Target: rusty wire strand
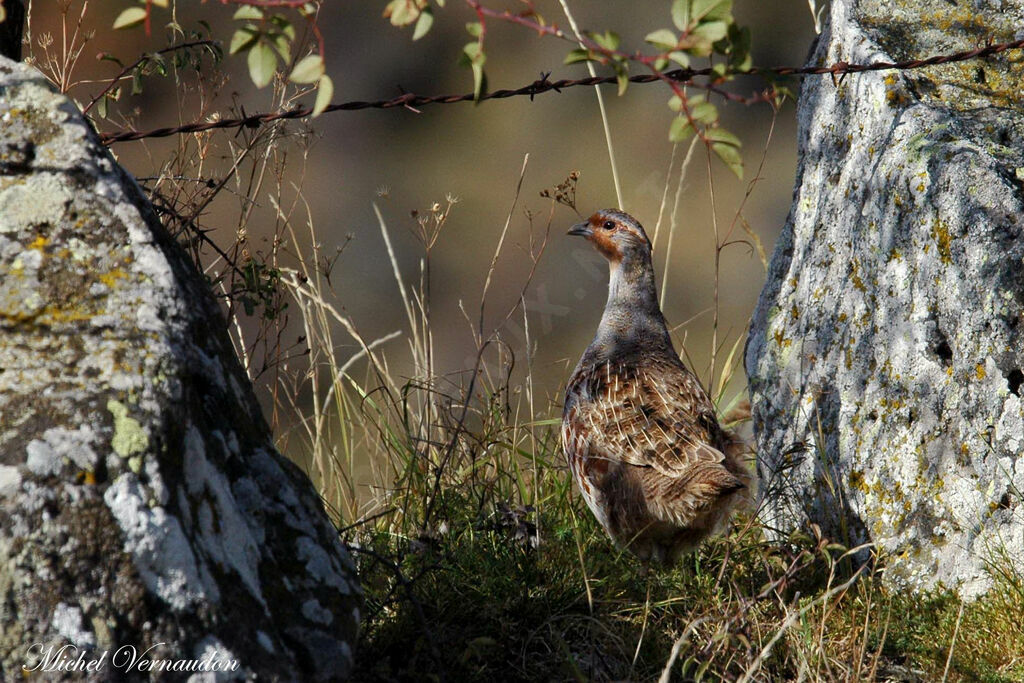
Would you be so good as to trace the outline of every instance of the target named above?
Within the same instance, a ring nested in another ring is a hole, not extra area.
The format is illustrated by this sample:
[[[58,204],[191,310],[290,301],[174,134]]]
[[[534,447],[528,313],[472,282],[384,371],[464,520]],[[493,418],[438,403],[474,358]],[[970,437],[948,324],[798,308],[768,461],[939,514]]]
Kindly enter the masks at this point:
[[[1024,48],[1024,39],[1003,43],[990,43],[976,49],[900,62],[877,61],[866,64],[853,64],[841,61],[828,66],[784,67],[758,67],[729,73],[737,76],[758,75],[788,76],[793,75],[829,75],[833,77],[854,73],[888,70],[910,70],[989,57],[1006,51]],[[256,127],[279,120],[303,118],[311,115],[312,107],[296,107],[288,110],[256,114],[239,118],[199,121],[177,126],[158,128],[146,131],[127,129],[100,135],[101,142],[107,145],[120,142],[198,132],[224,128]],[[473,94],[424,96],[409,93],[387,100],[346,102],[327,106],[325,112],[371,109],[407,108],[412,110],[429,104],[449,104],[474,100]],[[559,92],[563,89],[617,82],[614,76],[549,81],[546,74],[540,79],[516,89],[503,89],[483,94],[479,100],[501,99],[518,96],[534,96],[552,91]],[[697,69],[678,69],[664,73],[664,77],[680,82],[689,83],[694,77],[714,75],[711,68]],[[629,82],[641,84],[664,80],[657,75],[644,74],[630,77]],[[730,99],[746,102],[764,101],[764,94],[748,99],[733,95]]]

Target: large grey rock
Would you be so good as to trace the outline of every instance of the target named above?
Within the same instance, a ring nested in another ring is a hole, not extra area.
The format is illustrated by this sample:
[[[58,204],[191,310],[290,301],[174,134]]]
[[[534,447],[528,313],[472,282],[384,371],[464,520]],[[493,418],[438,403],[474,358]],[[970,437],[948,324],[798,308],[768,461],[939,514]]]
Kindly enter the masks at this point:
[[[4,59],[0,63],[0,680],[21,680],[23,665],[35,666],[51,645],[92,661],[108,651],[103,670],[88,677],[106,679],[126,672],[113,661],[117,648],[132,647],[154,660],[194,660],[217,650],[219,660],[238,660],[237,677],[267,680],[335,680],[349,672],[361,601],[352,563],[306,477],[276,452],[252,391],[233,354],[219,312],[202,279],[161,226],[136,184],[118,167],[71,103],[51,90],[39,73]],[[82,680],[87,675],[71,671],[49,677]]]
[[[805,78],[799,104],[799,170],[790,216],[780,238],[754,318],[746,360],[766,493],[764,519],[781,534],[812,521],[846,542],[873,541],[887,562],[889,577],[900,584],[960,586],[965,595],[976,595],[991,585],[990,564],[1024,566],[1024,428],[1021,397],[1024,365],[1024,116],[1022,112],[1024,69],[1019,52],[984,61],[970,61],[922,70]],[[834,0],[829,21],[812,56],[812,63],[895,61],[975,48],[991,37],[996,42],[1019,39],[1024,17],[1020,1]],[[803,458],[786,450],[801,440],[810,446]]]

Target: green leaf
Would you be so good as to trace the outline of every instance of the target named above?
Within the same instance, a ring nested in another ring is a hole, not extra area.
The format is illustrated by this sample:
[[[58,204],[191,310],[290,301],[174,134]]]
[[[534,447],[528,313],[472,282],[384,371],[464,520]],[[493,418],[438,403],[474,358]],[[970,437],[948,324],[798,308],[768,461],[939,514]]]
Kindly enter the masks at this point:
[[[739,138],[726,130],[721,128],[712,128],[705,131],[705,135],[710,141],[731,145],[737,148],[741,146],[741,142]]]
[[[421,12],[420,9],[413,0],[392,0],[386,7],[383,14],[384,18],[389,18],[392,25],[399,27],[403,27],[416,22]]]
[[[712,149],[716,154],[738,178],[742,180],[743,176],[743,165],[740,153],[736,146],[723,142],[716,142],[711,145]]]
[[[168,73],[166,61],[163,55],[155,52],[152,56],[152,60],[153,70],[162,76],[166,77]]]
[[[258,21],[264,18],[263,10],[257,7],[249,5],[240,6],[233,16],[233,19],[238,20],[254,20]]]
[[[748,54],[744,54],[742,58],[730,59],[730,67],[737,72],[745,72],[750,70],[752,66],[752,57]]]
[[[305,57],[297,63],[289,76],[290,80],[296,83],[303,84],[309,84],[318,81],[324,74],[325,68],[322,56],[314,54]]]
[[[691,19],[691,8],[692,0],[674,0],[672,4],[671,11],[673,22],[678,30],[686,32],[689,28]]]
[[[169,5],[169,0],[151,0],[152,4],[159,7],[166,9]]]
[[[412,39],[414,41],[418,40],[427,34],[432,26],[434,19],[432,11],[429,7],[422,11],[416,24]]]
[[[272,81],[277,65],[277,56],[272,48],[264,42],[258,42],[249,50],[247,59],[250,76],[257,88],[263,88]]]
[[[693,127],[685,117],[679,116],[674,119],[670,127],[669,136],[670,141],[677,143],[682,142],[690,138],[695,132]]]
[[[479,42],[472,42],[465,45],[463,50],[462,63],[471,67],[474,79],[474,101],[479,102],[482,95],[486,90],[486,77],[483,68],[486,61],[486,56]]]
[[[691,55],[699,57],[705,57],[711,54],[712,50],[712,46],[710,42],[699,37],[700,36],[692,35],[690,42],[690,46],[685,49]]]
[[[283,61],[286,63],[290,60],[291,44],[287,37],[281,33],[274,33],[267,36],[268,40],[271,45],[278,53]]]
[[[593,33],[591,36],[596,43],[606,50],[611,51],[616,51],[620,44],[620,40],[619,35],[611,31],[607,31],[603,34]]]
[[[464,58],[468,64],[480,63],[482,65],[486,58],[486,56],[479,42],[470,42],[465,45],[463,50]]]
[[[471,66],[474,79],[474,101],[479,102],[486,89],[486,76],[482,64],[474,63]]]
[[[713,43],[725,37],[728,32],[728,24],[723,21],[710,21],[699,24],[693,31],[692,35],[697,38]]]
[[[718,113],[716,107],[709,102],[701,102],[691,107],[690,111],[693,119],[698,123],[709,124],[718,119]]]
[[[590,61],[592,58],[590,51],[582,48],[577,48],[569,52],[564,61],[564,64],[568,65],[583,62]]]
[[[231,39],[229,49],[229,54],[233,54],[248,49],[259,38],[259,33],[255,26],[251,26],[236,30]]]
[[[719,77],[725,77],[727,70],[727,65],[723,62],[717,62],[712,67],[712,75]]]
[[[104,95],[97,103],[97,115],[101,118],[105,119],[108,117],[109,109],[109,102],[108,98]]]
[[[469,34],[473,37],[478,38],[482,35],[483,29],[483,25],[479,22],[468,22],[466,25],[466,29]]]
[[[692,19],[699,22],[712,21],[722,21],[727,23],[731,23],[732,17],[732,8],[733,0],[693,0],[691,8],[692,15]]]
[[[686,53],[679,51],[674,51],[669,53],[668,57],[681,67],[685,69],[690,67],[690,58]]]
[[[318,117],[330,105],[334,91],[333,82],[329,76],[323,75],[318,81],[317,95],[312,112],[312,117]]]
[[[146,9],[139,7],[131,7],[122,11],[115,20],[113,24],[113,29],[120,29],[132,27],[142,23],[146,18],[147,14]]]
[[[662,56],[658,56],[654,62],[654,69],[660,72],[665,71],[670,64],[670,60],[666,57]]]
[[[751,30],[747,27],[740,27],[735,24],[730,24],[728,37],[730,42],[729,57],[729,64],[732,69],[736,71],[745,71],[750,69],[752,62],[750,54],[751,42]]]
[[[271,19],[271,23],[278,27],[283,34],[287,37],[289,41],[294,41],[296,34],[295,28],[285,16],[276,13]]]
[[[675,112],[680,112],[682,108],[681,99],[678,95],[674,95],[669,99],[668,105],[671,110]]]
[[[648,34],[644,41],[666,51],[673,50],[678,46],[678,38],[673,32],[667,29],[659,29]]]
[[[732,49],[737,52],[745,54],[748,53],[751,47],[751,31],[749,27],[741,27],[734,23],[729,25],[729,39],[732,45]]]
[[[618,95],[621,96],[626,92],[629,82],[628,63],[616,64],[616,77],[618,88]]]

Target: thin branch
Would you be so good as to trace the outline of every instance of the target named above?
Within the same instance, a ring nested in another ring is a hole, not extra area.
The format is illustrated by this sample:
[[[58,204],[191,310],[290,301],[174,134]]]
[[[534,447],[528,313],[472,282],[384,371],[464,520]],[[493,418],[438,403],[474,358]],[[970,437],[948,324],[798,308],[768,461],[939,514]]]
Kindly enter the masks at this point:
[[[198,40],[170,46],[152,53],[143,54],[133,63],[123,68],[120,73],[109,81],[107,85],[99,94],[92,98],[88,105],[81,112],[87,114],[99,101],[113,90],[121,80],[145,62],[152,59],[157,55],[163,55],[172,52],[201,46],[213,48],[218,45],[217,41],[207,40]]]

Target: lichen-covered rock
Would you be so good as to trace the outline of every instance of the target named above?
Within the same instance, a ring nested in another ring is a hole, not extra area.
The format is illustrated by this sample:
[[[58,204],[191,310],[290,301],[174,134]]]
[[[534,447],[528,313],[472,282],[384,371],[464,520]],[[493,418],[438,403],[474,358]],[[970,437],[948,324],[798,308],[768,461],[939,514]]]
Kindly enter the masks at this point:
[[[780,238],[754,318],[746,358],[766,496],[763,518],[781,534],[812,521],[848,544],[871,540],[886,559],[889,578],[904,586],[958,585],[966,596],[976,595],[991,586],[990,567],[1024,566],[1024,374],[1024,62],[1019,53],[918,70],[851,74],[835,81],[826,76],[805,78],[799,105],[799,167],[791,214]],[[829,22],[814,52],[813,63],[901,61],[1020,38],[1024,20],[1022,2],[992,1],[953,3],[943,0],[833,0]],[[799,441],[810,447],[803,456],[786,451]]]
[[[100,664],[97,671],[52,671],[43,678],[76,680],[150,676],[147,669],[118,667],[115,657],[122,648],[133,648],[158,667],[189,661],[237,661],[227,678],[273,680],[337,680],[350,670],[361,602],[353,565],[307,478],[276,451],[245,375],[236,361],[219,312],[201,277],[162,227],[135,183],[118,167],[71,103],[28,67],[0,59],[0,680],[21,680],[23,666],[45,668],[60,662],[58,654]],[[154,679],[181,680],[198,673],[156,671]]]

